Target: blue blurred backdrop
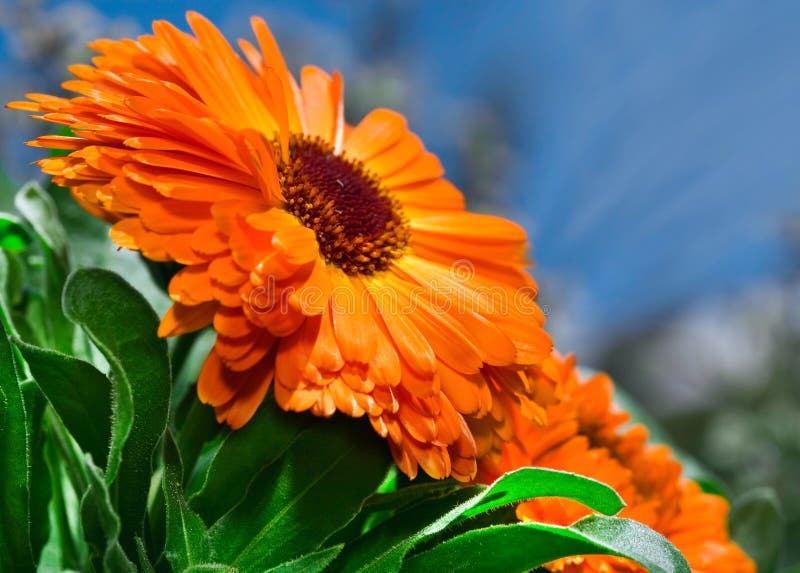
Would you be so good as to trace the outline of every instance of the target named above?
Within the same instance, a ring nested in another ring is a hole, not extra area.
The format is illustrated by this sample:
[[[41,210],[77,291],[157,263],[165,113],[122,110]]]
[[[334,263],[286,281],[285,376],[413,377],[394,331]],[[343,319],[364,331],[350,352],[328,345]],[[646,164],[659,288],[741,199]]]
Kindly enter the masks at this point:
[[[266,16],[294,70],[309,62],[344,73],[349,118],[352,123],[374,106],[389,106],[401,110],[467,195],[471,209],[502,213],[522,223],[530,231],[537,276],[558,348],[577,352],[583,364],[606,368],[673,429],[682,444],[702,457],[737,487],[770,482],[784,494],[794,534],[800,509],[800,485],[793,484],[800,468],[800,400],[798,396],[800,301],[798,290],[800,210],[800,3],[792,1],[567,1],[463,2],[298,0],[282,2],[92,1],[0,0],[0,100],[18,99],[26,91],[57,91],[67,64],[89,58],[82,43],[98,36],[122,36],[147,32],[153,19],[164,18],[184,26],[184,10],[197,9],[215,21],[229,37],[250,36],[248,18],[252,13]],[[0,165],[16,182],[38,175],[27,163],[37,155],[20,144],[38,127],[17,113],[0,112]]]

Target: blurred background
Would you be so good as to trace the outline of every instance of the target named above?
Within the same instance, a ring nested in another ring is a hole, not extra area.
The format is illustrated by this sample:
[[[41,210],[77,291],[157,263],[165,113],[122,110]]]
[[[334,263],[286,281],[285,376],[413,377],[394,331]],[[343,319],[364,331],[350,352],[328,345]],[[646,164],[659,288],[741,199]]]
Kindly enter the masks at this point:
[[[469,209],[504,214],[526,226],[533,245],[534,272],[557,348],[577,354],[582,365],[607,371],[662,424],[677,445],[697,457],[726,483],[732,496],[759,484],[776,488],[786,516],[786,564],[800,560],[800,104],[800,3],[791,1],[664,2],[635,0],[474,3],[459,2],[306,0],[258,2],[0,0],[0,100],[6,102],[31,91],[59,93],[67,65],[89,59],[84,43],[94,38],[131,36],[147,32],[153,19],[164,18],[182,26],[185,9],[199,9],[231,37],[250,37],[249,15],[265,16],[294,71],[309,62],[345,76],[348,119],[353,123],[377,105],[398,109],[443,162],[450,178],[466,193]],[[29,164],[38,154],[21,144],[47,127],[4,109],[0,114],[0,208],[8,209],[16,184],[41,175]],[[78,249],[78,262],[123,269],[164,305],[135,256],[117,253],[108,242],[104,251]],[[84,218],[69,201],[60,201],[78,247],[106,235],[103,226]]]

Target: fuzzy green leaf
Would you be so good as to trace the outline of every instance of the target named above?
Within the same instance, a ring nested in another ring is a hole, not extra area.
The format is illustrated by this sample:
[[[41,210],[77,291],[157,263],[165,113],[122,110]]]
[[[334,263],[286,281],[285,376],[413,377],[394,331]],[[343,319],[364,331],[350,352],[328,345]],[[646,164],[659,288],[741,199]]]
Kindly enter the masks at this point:
[[[162,482],[166,503],[166,556],[175,572],[181,572],[193,565],[206,564],[211,556],[207,529],[200,517],[190,509],[184,497],[182,486],[183,471],[179,452],[171,435],[168,430],[165,434],[163,451],[164,467]]]
[[[729,518],[731,537],[756,563],[759,573],[770,573],[775,570],[784,535],[784,520],[777,497],[771,488],[759,488],[750,491],[738,498],[732,505]]]
[[[111,432],[111,402],[110,395],[111,383],[106,376],[89,363],[57,352],[37,347],[18,340],[14,340],[26,361],[35,380],[69,431],[84,451],[91,454],[96,464],[104,467],[106,463]]]
[[[137,573],[137,569],[127,556],[119,543],[120,527],[120,520],[112,505],[108,489],[101,472],[87,456],[84,460],[88,479],[88,488],[81,501],[81,519],[85,535],[93,554],[97,569],[122,573]]]
[[[425,539],[440,533],[455,523],[509,504],[537,497],[549,496],[562,497],[574,499],[598,511],[609,514],[617,513],[624,505],[618,494],[610,487],[595,480],[574,474],[539,468],[523,468],[502,476],[489,487],[475,486],[457,491],[432,501],[427,500],[388,520],[346,548],[334,565],[335,569],[347,572],[397,571],[405,555],[414,547]]]
[[[136,551],[140,569],[142,573],[156,573],[153,565],[150,561],[144,544],[141,538],[137,536],[135,539]]]
[[[51,197],[37,183],[33,182],[23,186],[15,197],[15,206],[31,226],[42,250],[44,260],[41,295],[43,306],[42,321],[43,331],[47,336],[46,345],[66,353],[71,352],[73,347],[74,327],[65,316],[61,306],[61,294],[70,266],[68,254],[66,233],[59,219],[56,207]]]
[[[317,550],[331,534],[348,523],[359,511],[365,498],[375,491],[385,475],[389,462],[385,446],[380,440],[368,434],[360,422],[337,418],[317,423],[298,437],[281,458],[261,472],[251,485],[244,500],[211,528],[212,549],[217,559],[230,563],[244,571],[262,571]]]
[[[522,573],[559,558],[589,554],[602,554],[626,557],[642,565],[651,573],[690,573],[689,566],[681,554],[667,539],[643,525],[632,520],[599,516],[590,516],[569,527],[535,523],[523,523],[495,526],[469,531],[423,553],[412,556],[403,563],[402,572],[407,573],[438,571],[485,573]]]
[[[0,514],[0,571],[28,571],[34,568],[30,542],[29,490],[28,467],[28,437],[26,429],[26,413],[14,353],[4,323],[0,320],[0,456],[3,466],[0,476],[0,499],[2,503]],[[4,313],[1,306],[0,313]]]
[[[341,551],[344,546],[342,543],[295,559],[269,569],[264,573],[320,573],[332,562]]]
[[[54,254],[62,272],[66,272],[68,268],[67,239],[66,233],[60,222],[55,204],[45,190],[37,182],[28,182],[18,191],[15,197],[15,207],[32,226],[36,234]]]
[[[83,328],[108,361],[112,370],[112,435],[105,480],[112,485],[118,510],[122,521],[121,542],[132,554],[134,535],[141,535],[151,475],[153,452],[166,427],[171,389],[171,376],[166,342],[157,336],[158,318],[144,298],[117,274],[99,269],[80,269],[70,276],[64,288],[64,307],[68,316]]]

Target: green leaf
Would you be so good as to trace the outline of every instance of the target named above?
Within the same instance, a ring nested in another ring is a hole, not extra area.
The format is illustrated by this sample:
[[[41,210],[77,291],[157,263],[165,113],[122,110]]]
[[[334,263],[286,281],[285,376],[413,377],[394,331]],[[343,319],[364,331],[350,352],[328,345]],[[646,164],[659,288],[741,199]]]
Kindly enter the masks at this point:
[[[208,441],[214,438],[222,429],[220,425],[216,420],[214,413],[214,408],[201,402],[193,395],[183,424],[177,436],[177,443],[184,465],[184,473],[183,480],[184,484],[188,483],[204,445]]]
[[[415,546],[430,536],[438,534],[453,524],[506,505],[538,497],[563,497],[576,500],[602,513],[611,514],[617,513],[624,505],[620,497],[612,488],[598,481],[574,474],[541,468],[523,468],[502,476],[489,487],[475,486],[457,491],[433,502],[428,501],[412,506],[405,512],[387,521],[348,547],[334,565],[344,571],[376,571],[397,570],[406,554]]]
[[[346,420],[340,417],[317,423],[299,437],[279,460],[262,471],[250,487],[244,500],[211,528],[212,549],[217,559],[230,563],[244,571],[262,571],[316,550],[337,530],[346,525],[359,511],[365,498],[375,491],[385,475],[389,462],[384,443],[371,434],[361,421]]]
[[[30,538],[31,548],[34,560],[38,561],[40,554],[48,539],[50,529],[48,506],[52,490],[49,473],[45,456],[45,446],[47,439],[44,416],[47,403],[42,393],[32,380],[26,380],[20,384],[25,405],[27,430],[29,445],[29,467],[28,471],[30,498],[29,504],[30,522]]]
[[[458,519],[465,519],[501,506],[543,496],[548,496],[569,498],[606,515],[613,515],[619,512],[625,505],[617,492],[602,482],[576,474],[541,468],[523,468],[503,475],[499,478],[481,495],[479,500],[461,513]]]
[[[112,505],[108,489],[101,472],[87,456],[84,460],[88,478],[88,488],[81,502],[81,515],[84,532],[90,547],[95,557],[96,569],[124,573],[138,573],[135,565],[130,561],[119,543],[120,527],[120,520]]]
[[[13,350],[4,325],[0,324],[0,429],[0,456],[3,466],[0,476],[0,499],[2,503],[0,514],[0,571],[30,571],[33,567],[33,559],[30,543],[29,491],[28,470],[28,437],[26,429],[26,413]]]
[[[27,248],[31,241],[31,237],[24,227],[21,220],[9,213],[0,213],[0,248],[4,249],[11,252],[20,252]]]
[[[409,557],[403,564],[402,571],[408,573],[435,571],[502,573],[522,573],[559,558],[579,555],[600,554],[626,557],[635,561],[652,573],[690,573],[689,566],[681,554],[667,539],[640,523],[627,519],[590,516],[569,527],[535,523],[523,523],[495,526],[469,531],[423,553]]]
[[[15,197],[15,207],[32,226],[37,236],[44,242],[46,247],[55,255],[62,273],[66,273],[68,268],[67,235],[58,217],[58,212],[53,201],[37,182],[28,182],[18,191]]]
[[[44,446],[44,456],[47,464],[52,490],[50,505],[50,537],[38,565],[40,569],[49,562],[51,571],[77,570],[81,571],[89,569],[88,554],[88,548],[78,532],[73,527],[72,522],[77,523],[74,512],[79,507],[79,501],[74,499],[75,493],[66,477],[63,467],[63,463],[59,456],[53,440],[47,440]]]
[[[191,566],[207,563],[210,557],[210,549],[207,529],[200,517],[190,509],[184,497],[182,488],[183,472],[179,452],[168,430],[165,434],[163,451],[164,461],[164,471],[162,477],[162,482],[166,503],[166,543],[165,554],[175,572],[182,572]]]
[[[62,312],[61,303],[61,294],[70,266],[67,247],[67,237],[58,217],[57,209],[51,197],[34,181],[23,186],[15,197],[15,206],[30,224],[44,254],[43,281],[43,290],[41,294],[44,304],[43,324],[48,337],[48,345],[63,352],[71,352],[73,346],[74,328]]]
[[[110,393],[111,383],[106,376],[89,363],[63,354],[34,346],[18,340],[13,340],[26,360],[34,378],[68,430],[76,440],[83,450],[91,454],[96,464],[104,467],[106,463],[111,432],[111,406]]]
[[[342,543],[298,558],[269,569],[264,573],[318,573],[323,571],[336,557],[341,551],[344,546]]]
[[[773,490],[769,488],[757,488],[746,493],[739,497],[732,505],[729,518],[731,538],[756,562],[759,573],[770,573],[775,570],[784,535],[784,520],[780,508],[779,501]]]
[[[135,539],[136,550],[140,569],[142,573],[155,573],[154,567],[150,561],[144,544],[141,538],[137,536]]]
[[[192,566],[186,570],[186,573],[238,573],[237,569],[229,565],[214,563],[205,564]]]
[[[98,269],[80,269],[70,276],[64,288],[64,308],[68,316],[83,328],[108,361],[112,370],[112,435],[106,474],[107,483],[113,484],[117,508],[123,524],[120,537],[123,546],[132,551],[134,535],[141,536],[151,475],[152,456],[166,426],[171,388],[171,376],[166,342],[157,336],[158,318],[143,297],[117,274]]]
[[[199,492],[189,498],[190,505],[202,516],[206,523],[214,523],[244,497],[248,486],[263,468],[267,467],[282,455],[304,429],[308,427],[315,418],[294,413],[287,414],[279,408],[270,394],[249,423],[237,431],[228,433],[209,464],[205,480]],[[239,487],[231,487],[231,484],[239,484]],[[268,441],[263,438],[269,436]]]

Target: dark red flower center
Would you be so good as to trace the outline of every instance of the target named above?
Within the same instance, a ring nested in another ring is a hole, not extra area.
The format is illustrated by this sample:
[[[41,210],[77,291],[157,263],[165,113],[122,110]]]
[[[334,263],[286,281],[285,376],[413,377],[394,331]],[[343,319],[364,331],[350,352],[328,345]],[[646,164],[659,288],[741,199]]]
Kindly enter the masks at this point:
[[[340,268],[348,274],[370,274],[387,268],[392,260],[400,256],[408,243],[409,235],[408,226],[399,203],[382,187],[378,178],[367,171],[361,162],[335,154],[332,145],[317,138],[294,135],[290,142],[290,158],[288,162],[279,162],[278,171],[286,209],[300,220],[302,224],[315,232],[321,251],[327,262]]]

